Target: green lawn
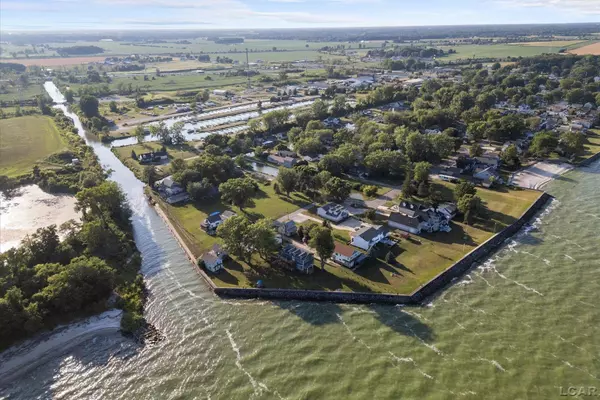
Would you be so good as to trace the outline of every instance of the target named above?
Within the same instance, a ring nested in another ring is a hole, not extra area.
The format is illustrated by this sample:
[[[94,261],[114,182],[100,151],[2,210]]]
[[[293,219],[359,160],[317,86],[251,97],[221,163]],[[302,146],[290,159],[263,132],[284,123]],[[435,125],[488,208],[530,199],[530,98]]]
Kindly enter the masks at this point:
[[[587,136],[587,142],[584,147],[585,147],[585,151],[582,155],[577,158],[577,161],[580,162],[585,160],[600,152],[600,129],[593,129]]]
[[[461,222],[451,222],[452,231],[448,233],[441,232],[419,236],[411,235],[410,239],[400,238],[400,231],[393,231],[392,236],[399,242],[391,251],[394,257],[394,262],[389,264],[384,261],[387,250],[383,250],[377,257],[369,260],[354,272],[344,267],[331,263],[327,264],[324,271],[317,270],[312,276],[306,276],[299,273],[279,270],[271,267],[257,257],[253,259],[252,266],[231,260],[226,265],[225,271],[212,277],[217,285],[226,286],[251,287],[259,278],[269,287],[307,289],[332,291],[337,290],[405,294],[409,294],[424,284],[472,250],[506,226],[512,223],[540,196],[539,192],[527,190],[511,190],[497,191],[478,188],[478,193],[488,207],[488,215],[469,227]],[[444,195],[451,196],[453,183],[435,182],[433,186],[435,190],[440,190]],[[337,241],[349,243],[349,232],[336,230],[333,235]],[[310,221],[301,225],[310,225]]]
[[[210,214],[217,211],[231,210],[241,215],[242,213],[238,208],[224,204],[217,200],[205,202],[195,203],[189,203],[182,205],[169,205],[161,203],[166,212],[184,238],[195,256],[199,256],[213,245],[218,239],[210,236],[200,228],[200,223]],[[309,200],[301,194],[293,193],[289,199],[285,196],[276,195],[271,185],[260,184],[260,191],[252,200],[252,204],[243,211],[252,221],[264,217],[274,220],[292,212],[305,205],[309,204]]]
[[[0,120],[0,174],[13,177],[29,173],[34,165],[41,162],[49,155],[62,149],[67,148],[55,125],[51,118],[43,116],[27,116]]]
[[[113,151],[121,161],[139,177],[142,176],[144,166],[132,158],[132,151],[134,151],[137,155],[153,151],[158,151],[164,146],[160,143],[154,142],[147,142],[149,143],[138,144],[127,146],[113,148]],[[165,145],[170,160],[179,158],[186,159],[197,155],[196,149],[188,144],[184,144],[180,145]],[[161,175],[166,176],[169,174],[169,169],[168,165],[158,165],[157,169]]]

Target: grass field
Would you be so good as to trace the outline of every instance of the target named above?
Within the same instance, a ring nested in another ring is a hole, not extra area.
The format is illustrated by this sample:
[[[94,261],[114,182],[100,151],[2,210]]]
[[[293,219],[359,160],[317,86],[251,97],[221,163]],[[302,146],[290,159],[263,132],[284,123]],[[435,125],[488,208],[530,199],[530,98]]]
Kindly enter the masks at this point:
[[[22,87],[19,93],[19,87],[7,85],[6,88],[6,93],[0,93],[0,101],[15,101],[26,100],[31,99],[43,93],[43,88],[42,84],[32,83],[23,89]]]
[[[31,172],[32,167],[37,163],[41,162],[47,156],[66,147],[54,123],[49,117],[41,116],[27,116],[23,117],[0,120],[0,174],[12,177],[17,176]]]
[[[527,57],[539,55],[545,53],[558,53],[563,46],[552,45],[553,42],[548,42],[548,45],[540,46],[533,46],[510,44],[477,45],[445,46],[439,47],[445,50],[454,49],[457,53],[439,59],[442,62],[473,58],[496,58],[519,57]]]
[[[216,211],[232,210],[240,215],[239,208],[226,205],[216,200],[211,202],[191,203],[183,205],[164,205],[164,209],[194,254],[198,257],[218,240],[210,236],[200,228],[200,223],[210,214]],[[253,199],[253,204],[244,210],[247,216],[252,219],[257,219],[261,217],[276,219],[292,212],[309,203],[304,196],[297,194],[292,195],[291,199],[276,195],[271,185],[261,185],[259,195]]]
[[[144,153],[160,150],[163,145],[155,142],[147,142],[149,143],[138,144],[129,146],[117,147],[113,148],[113,151],[117,156],[126,166],[132,170],[137,177],[142,177],[144,165],[142,165],[131,157],[133,151],[138,155]],[[165,145],[170,160],[180,158],[185,159],[198,155],[194,148],[187,144],[181,145]],[[157,170],[161,176],[167,176],[169,172],[169,168],[168,165],[158,165]]]
[[[557,41],[546,41],[530,42],[526,42],[514,43],[514,45],[525,46],[544,47],[551,46],[553,47],[558,46],[567,47],[582,43],[585,41],[579,40],[559,40]]]
[[[585,160],[600,152],[600,129],[593,129],[587,136],[587,142],[585,145],[585,150],[584,154],[577,158],[577,163]]]

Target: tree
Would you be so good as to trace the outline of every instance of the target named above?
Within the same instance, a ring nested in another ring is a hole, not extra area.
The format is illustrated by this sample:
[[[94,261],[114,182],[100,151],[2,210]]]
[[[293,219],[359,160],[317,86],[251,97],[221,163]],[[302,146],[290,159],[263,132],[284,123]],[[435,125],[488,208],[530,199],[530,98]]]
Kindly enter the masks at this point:
[[[328,114],[328,108],[327,104],[323,101],[319,99],[317,99],[312,105],[311,107],[312,113],[314,117],[315,118],[320,120],[326,118]]]
[[[415,194],[415,189],[412,182],[413,178],[413,171],[410,165],[407,165],[406,169],[405,170],[405,178],[402,187],[402,194],[403,198],[407,199],[411,197]]]
[[[87,94],[80,97],[79,106],[81,110],[87,118],[91,118],[98,115],[98,107],[99,103],[96,97]]]
[[[338,176],[342,174],[343,168],[338,158],[335,154],[327,154],[320,160],[317,167],[321,170],[327,171],[334,175]]]
[[[135,128],[134,132],[134,136],[135,136],[138,143],[139,144],[143,143],[145,138],[145,134],[143,126],[139,125]]]
[[[273,221],[268,219],[262,219],[249,226],[248,233],[248,238],[252,247],[264,260],[268,260],[271,255],[277,251],[278,246],[275,235],[275,232],[273,228]]]
[[[248,261],[250,258],[253,251],[252,247],[248,245],[250,226],[250,221],[245,216],[237,215],[224,221],[217,229],[217,235],[223,239],[224,245],[228,252],[244,261]]]
[[[74,101],[74,93],[71,89],[67,89],[64,93],[65,98],[67,102],[67,103],[72,104]]]
[[[364,187],[363,188],[363,193],[368,197],[373,197],[377,194],[378,190],[378,187],[373,185],[368,185]]]
[[[483,153],[483,148],[477,143],[473,143],[469,148],[469,155],[472,157],[477,157],[482,155]]]
[[[502,153],[500,157],[504,165],[505,165],[512,169],[516,169],[520,166],[520,162],[518,150],[515,144],[510,144]]]
[[[111,101],[109,104],[109,108],[111,112],[116,113],[118,112],[118,107],[116,102],[115,101]]]
[[[419,182],[427,182],[429,178],[430,171],[432,166],[429,162],[419,162],[414,165],[414,179]]]
[[[277,182],[282,190],[286,193],[287,197],[289,197],[291,192],[295,190],[298,185],[299,181],[299,176],[298,172],[294,169],[284,167],[280,167],[277,178]]]
[[[251,197],[255,194],[256,190],[255,184],[250,178],[237,178],[235,179],[231,179],[223,183],[219,187],[219,191],[221,194],[221,199],[225,202],[237,206],[241,210],[249,204]]]
[[[206,198],[210,196],[215,192],[214,187],[208,179],[204,178],[199,182],[189,182],[186,187],[187,192],[193,200],[198,201]]]
[[[186,165],[185,160],[181,159],[182,158],[177,158],[172,161],[170,167],[171,173],[174,174],[178,172],[180,172],[186,169]]]
[[[154,187],[154,184],[158,178],[158,174],[155,167],[151,165],[148,165],[144,167],[143,174],[143,181],[149,185],[150,187]]]
[[[467,194],[458,200],[457,206],[458,210],[464,215],[464,222],[470,224],[473,220],[480,212],[482,208],[482,204],[481,200],[478,196],[471,194]]]
[[[550,152],[555,150],[558,144],[558,141],[556,137],[552,132],[547,131],[543,131],[535,134],[531,144],[529,150],[532,154],[538,157],[543,157],[549,154]]]
[[[406,154],[412,162],[427,161],[430,154],[431,144],[425,135],[418,132],[410,133],[406,139]]]
[[[441,160],[446,158],[450,156],[455,150],[456,139],[444,132],[443,133],[432,136],[430,140],[432,152],[437,160]]]
[[[106,224],[109,218],[123,226],[130,223],[129,219],[131,215],[131,211],[128,205],[125,194],[121,190],[117,183],[107,181],[97,186],[84,189],[76,194],[76,211],[81,211],[83,216],[82,221],[91,221],[95,219],[100,219]]]
[[[578,132],[571,131],[561,134],[560,139],[560,145],[563,150],[568,156],[572,156],[580,153],[584,151],[585,137],[582,133]]]
[[[473,195],[473,197],[476,193],[476,189],[473,183],[466,181],[463,180],[455,186],[454,191],[454,197],[456,201],[458,201],[467,195]]]
[[[349,183],[337,177],[332,177],[325,185],[324,190],[328,197],[334,201],[340,203],[344,202],[350,194],[352,189]]]
[[[427,181],[421,181],[418,186],[417,194],[419,197],[424,198],[428,197],[430,193],[429,188]]]
[[[315,226],[310,232],[309,246],[315,249],[318,255],[321,260],[321,269],[324,270],[325,264],[328,259],[332,257],[335,247],[335,242],[330,229],[320,226]]]

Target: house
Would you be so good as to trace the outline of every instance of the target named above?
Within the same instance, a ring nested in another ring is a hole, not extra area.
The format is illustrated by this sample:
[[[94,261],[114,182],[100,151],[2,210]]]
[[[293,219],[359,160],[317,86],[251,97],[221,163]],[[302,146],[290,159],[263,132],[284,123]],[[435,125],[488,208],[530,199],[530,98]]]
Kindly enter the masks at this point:
[[[201,258],[204,264],[205,268],[211,272],[215,273],[221,270],[223,266],[223,261],[227,254],[225,250],[219,244],[215,244],[209,252],[202,254]]]
[[[154,152],[144,153],[138,155],[138,160],[141,164],[153,162],[157,162],[168,159],[168,153],[165,151],[158,151]]]
[[[324,120],[323,121],[323,125],[327,128],[337,128],[341,127],[341,122],[339,118],[331,117],[329,117]]]
[[[491,187],[495,183],[503,183],[503,181],[496,169],[490,166],[486,168],[485,167],[481,168],[481,167],[476,169],[473,175],[473,177],[481,181],[482,185],[487,188]]]
[[[166,202],[170,204],[174,204],[190,200],[189,199],[189,195],[184,188],[174,181],[172,175],[165,178],[156,182],[154,186],[161,196]]]
[[[282,157],[286,157],[297,158],[297,154],[295,152],[288,150],[280,150],[276,152],[276,155]]]
[[[211,214],[201,223],[201,227],[207,231],[213,231],[217,229],[219,225],[223,223],[226,220],[236,215],[233,211],[226,211],[222,213],[220,212],[215,212]]]
[[[297,160],[297,158],[289,157],[283,157],[276,155],[270,154],[267,159],[269,162],[282,166],[289,168],[291,168],[296,164]]]
[[[273,222],[276,229],[277,229],[278,233],[284,236],[290,237],[296,234],[298,230],[296,223],[292,220],[291,220],[283,222],[277,221]]]
[[[357,231],[350,233],[351,239],[351,244],[356,247],[360,248],[367,251],[381,241],[385,240],[389,235],[389,231],[383,226],[376,225],[374,226],[365,226]]]
[[[438,211],[443,214],[448,220],[452,220],[456,215],[458,211],[456,204],[452,203],[446,203],[442,204],[437,207],[437,211]]]
[[[297,270],[307,274],[313,273],[314,269],[314,257],[312,253],[297,247],[291,244],[289,244],[283,248],[280,254],[281,258],[294,263]]]
[[[499,155],[494,153],[489,152],[485,152],[482,156],[475,157],[478,163],[483,164],[487,166],[491,166],[497,169],[500,163],[500,159]]]
[[[344,266],[351,268],[359,264],[359,262],[366,258],[364,254],[351,247],[347,245],[336,242],[334,251],[332,259],[336,262]]]
[[[444,213],[432,208],[420,204],[403,201],[397,206],[391,207],[394,211],[388,220],[388,225],[392,227],[416,234],[419,234],[424,231],[431,233],[439,231],[449,232],[451,229],[448,224],[449,219]]]
[[[424,219],[420,216],[411,216],[397,212],[392,212],[389,217],[388,224],[390,227],[398,229],[415,234],[420,234],[424,227]]]
[[[450,182],[456,182],[460,180],[462,170],[460,168],[454,167],[446,167],[440,171],[438,175],[440,179]]]
[[[341,222],[349,217],[349,211],[342,205],[334,203],[329,203],[317,209],[317,214],[323,218],[331,221],[337,223]]]

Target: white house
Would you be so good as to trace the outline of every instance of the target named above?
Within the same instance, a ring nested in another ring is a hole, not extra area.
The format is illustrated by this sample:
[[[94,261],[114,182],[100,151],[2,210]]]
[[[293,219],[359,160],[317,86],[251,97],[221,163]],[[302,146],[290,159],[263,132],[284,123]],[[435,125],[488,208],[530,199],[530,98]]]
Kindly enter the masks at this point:
[[[349,217],[349,211],[342,205],[334,203],[329,203],[317,209],[317,214],[323,218],[331,221],[337,223],[341,222]]]
[[[445,203],[438,206],[437,209],[440,212],[449,220],[452,220],[456,215],[458,210],[456,205],[453,203]]]
[[[209,252],[203,254],[201,258],[203,262],[206,269],[211,272],[215,273],[219,271],[223,268],[223,259],[228,255],[225,251],[219,244],[215,244]]]
[[[347,245],[336,242],[334,252],[332,257],[334,261],[338,263],[347,267],[351,268],[357,265],[364,258],[362,253],[351,247]]]
[[[482,181],[482,185],[487,188],[491,187],[495,183],[503,183],[503,181],[496,169],[490,166],[486,168],[477,168],[473,176],[473,177]]]
[[[446,214],[433,208],[427,207],[419,204],[403,201],[398,206],[392,207],[395,211],[390,216],[388,220],[388,225],[394,228],[400,229],[415,234],[420,234],[423,230],[430,233],[440,231],[449,232],[451,229],[448,223],[449,219]]]
[[[374,225],[376,226],[366,226],[362,228],[355,232],[351,232],[351,244],[356,247],[360,248],[367,251],[381,241],[385,239],[389,236],[388,230],[382,226]]]
[[[484,164],[488,166],[491,166],[495,168],[498,168],[500,162],[500,158],[498,154],[488,152],[480,156],[475,157],[478,163]]]
[[[202,228],[208,231],[213,231],[217,229],[219,225],[229,218],[230,218],[236,215],[233,211],[226,211],[222,213],[220,212],[215,212],[209,215],[201,224]]]
[[[392,212],[388,220],[388,224],[390,227],[398,229],[415,234],[420,234],[424,228],[425,222],[421,216],[416,216],[412,217],[398,212]]]
[[[297,160],[297,158],[291,157],[284,157],[276,155],[270,154],[267,159],[269,162],[282,166],[289,168],[291,168],[296,164]]]

